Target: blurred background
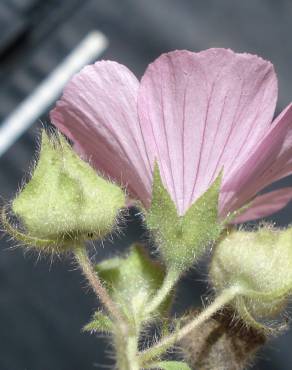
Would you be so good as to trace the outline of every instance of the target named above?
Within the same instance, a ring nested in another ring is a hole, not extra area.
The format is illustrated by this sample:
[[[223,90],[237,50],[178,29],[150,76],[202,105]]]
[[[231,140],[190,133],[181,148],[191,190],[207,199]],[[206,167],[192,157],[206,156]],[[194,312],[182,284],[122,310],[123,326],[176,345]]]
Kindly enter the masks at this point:
[[[244,51],[257,54],[271,61],[275,66],[279,80],[279,98],[277,108],[277,114],[292,100],[292,4],[291,0],[256,0],[250,1],[228,0],[50,0],[0,0],[0,141],[3,151],[0,161],[0,193],[5,201],[11,199],[19,187],[24,176],[28,174],[36,148],[37,137],[41,126],[49,124],[48,113],[51,104],[58,96],[61,83],[55,74],[55,85],[43,85],[52,93],[50,97],[31,101],[41,94],[30,95],[58,68],[62,67],[62,73],[66,75],[66,68],[73,68],[66,58],[74,50],[78,69],[84,60],[92,58],[112,59],[126,65],[140,77],[148,64],[163,52],[175,49],[186,49],[197,51],[211,47],[227,47],[239,52]],[[97,306],[96,300],[70,259],[51,261],[20,249],[11,249],[12,243],[5,238],[0,239],[0,370],[88,370],[109,368],[113,363],[108,346],[103,338],[81,333],[81,329]],[[269,369],[288,370],[292,368],[292,329],[278,338],[270,342],[258,356],[254,369]],[[176,306],[177,312],[183,312],[191,303],[200,302],[200,296],[206,291],[206,270],[201,266],[199,272],[192,271],[182,281]],[[126,248],[128,244],[140,238],[144,231],[134,209],[129,218],[125,237],[98,248],[96,258],[113,254],[116,248]],[[286,225],[292,222],[292,205],[268,219],[280,226]],[[80,48],[93,29],[102,33],[93,52]],[[36,100],[41,105],[28,120],[25,115],[36,107]],[[274,186],[292,185],[291,177]]]

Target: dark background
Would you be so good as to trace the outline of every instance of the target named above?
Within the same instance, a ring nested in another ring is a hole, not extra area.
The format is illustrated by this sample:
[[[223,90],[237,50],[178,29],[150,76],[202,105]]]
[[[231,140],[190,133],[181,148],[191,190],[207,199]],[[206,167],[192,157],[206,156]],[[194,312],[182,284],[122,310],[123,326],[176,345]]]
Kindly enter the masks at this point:
[[[92,29],[101,30],[109,40],[109,47],[101,58],[116,60],[126,65],[140,77],[149,62],[165,51],[176,49],[187,49],[196,51],[212,47],[229,47],[237,51],[245,51],[258,54],[274,63],[279,79],[279,97],[277,112],[281,111],[292,99],[292,57],[291,34],[292,0],[254,0],[250,1],[224,0],[203,1],[177,0],[0,0],[0,120],[4,119],[63,59]],[[11,249],[12,243],[3,237],[0,243],[0,370],[85,370],[106,368],[114,363],[111,358],[105,358],[104,353],[110,350],[104,339],[79,332],[97,306],[96,301],[69,257],[62,260],[39,259],[36,254],[26,253],[21,249]],[[4,200],[9,200],[18,188],[22,178],[28,171],[36,146],[36,136],[41,125],[37,121],[0,159],[0,193]],[[292,330],[271,342],[260,354],[254,369],[271,369],[288,370],[292,368]],[[180,313],[191,303],[200,301],[200,296],[205,290],[205,269],[201,266],[199,275],[193,271],[183,279],[176,307]],[[142,229],[138,218],[133,211],[128,223],[127,237],[97,249],[97,259],[106,254],[114,254],[115,248],[126,247],[131,241],[139,239]],[[285,225],[292,222],[291,205],[270,219],[278,225]],[[45,111],[41,121],[49,123]],[[292,185],[289,177],[284,181],[285,185]]]

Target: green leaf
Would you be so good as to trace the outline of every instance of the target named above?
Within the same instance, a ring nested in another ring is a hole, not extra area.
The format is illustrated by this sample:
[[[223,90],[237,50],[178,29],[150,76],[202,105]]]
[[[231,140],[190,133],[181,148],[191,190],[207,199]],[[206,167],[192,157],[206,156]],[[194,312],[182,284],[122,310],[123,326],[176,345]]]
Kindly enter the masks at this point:
[[[151,365],[149,368],[153,369],[155,368],[163,370],[191,370],[191,369],[186,363],[178,361],[163,361]]]
[[[95,312],[91,321],[83,327],[84,332],[85,331],[94,332],[112,332],[113,326],[113,324],[109,317],[107,316],[103,313],[99,311],[98,311],[96,312]]]
[[[32,237],[43,239],[58,240],[62,244],[68,243],[72,246],[72,240],[81,240],[101,237],[111,231],[119,211],[125,204],[125,195],[119,187],[105,180],[98,175],[91,166],[82,160],[78,156],[72,149],[63,136],[49,137],[43,130],[39,159],[30,180],[13,201],[12,207],[14,212],[21,220],[28,234]]]
[[[147,304],[152,297],[162,284],[165,274],[163,267],[158,263],[149,258],[144,249],[138,245],[133,245],[127,256],[121,258],[117,257],[103,261],[95,267],[98,274],[102,279],[107,287],[114,301],[118,303],[125,313],[130,319],[139,321],[148,319],[145,315]],[[159,312],[164,314],[169,306],[169,297],[159,308]]]
[[[178,215],[176,207],[169,194],[163,185],[157,164],[156,163],[154,171],[152,202],[150,209],[146,215],[146,221],[147,225],[154,233],[158,246],[166,264],[169,268],[174,266],[178,269],[183,271],[190,267],[193,263],[205,250],[208,245],[219,237],[223,226],[218,220],[218,204],[220,187],[222,176],[221,173],[207,191],[193,203],[183,216]]]

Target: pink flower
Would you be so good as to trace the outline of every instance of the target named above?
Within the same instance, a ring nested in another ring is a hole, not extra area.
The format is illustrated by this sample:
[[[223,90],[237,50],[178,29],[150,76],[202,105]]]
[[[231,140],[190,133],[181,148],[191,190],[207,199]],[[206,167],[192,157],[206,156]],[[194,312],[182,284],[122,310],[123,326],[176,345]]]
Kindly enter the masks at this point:
[[[74,142],[75,149],[100,172],[127,187],[129,194],[140,201],[147,207],[151,204],[152,182],[154,163],[157,159],[163,183],[176,205],[179,214],[183,215],[194,201],[206,191],[223,168],[223,178],[220,193],[220,218],[252,201],[251,206],[237,221],[249,220],[268,215],[284,207],[292,198],[292,187],[284,188],[257,197],[257,193],[271,183],[292,173],[292,103],[272,122],[277,98],[277,80],[272,64],[254,55],[238,54],[226,49],[210,49],[202,52],[176,51],[162,55],[147,68],[141,82],[124,66],[112,61],[102,61],[86,67],[69,82],[61,99],[51,113],[51,121]]]

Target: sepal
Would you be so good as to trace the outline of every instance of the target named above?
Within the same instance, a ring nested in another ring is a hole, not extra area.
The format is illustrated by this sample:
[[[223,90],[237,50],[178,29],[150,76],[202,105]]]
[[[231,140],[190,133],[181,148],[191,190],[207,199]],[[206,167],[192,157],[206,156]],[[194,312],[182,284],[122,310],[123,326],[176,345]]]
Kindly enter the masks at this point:
[[[149,228],[154,234],[158,246],[161,254],[168,268],[175,268],[180,271],[188,269],[204,252],[208,245],[218,239],[224,226],[219,220],[218,215],[218,210],[219,194],[222,176],[222,172],[217,178],[207,191],[191,205],[184,215],[178,215],[176,207],[169,194],[165,188],[162,182],[158,166],[156,163],[154,171],[153,190],[151,207],[146,213],[146,223]]]

